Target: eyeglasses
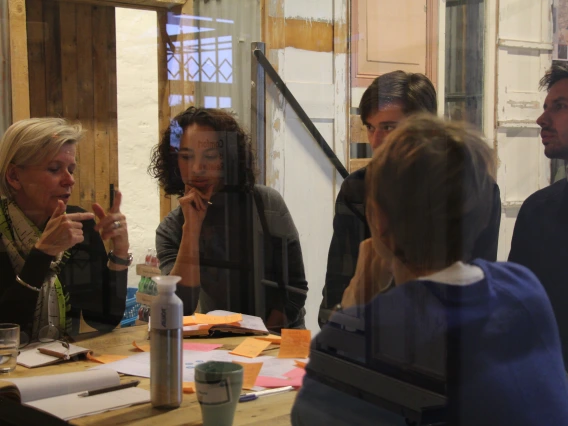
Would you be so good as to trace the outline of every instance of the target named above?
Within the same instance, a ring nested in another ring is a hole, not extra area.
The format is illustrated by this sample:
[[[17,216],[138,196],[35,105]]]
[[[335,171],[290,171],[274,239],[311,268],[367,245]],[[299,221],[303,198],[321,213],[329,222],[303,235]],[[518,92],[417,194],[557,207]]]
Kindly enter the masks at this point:
[[[55,345],[42,346],[42,349],[51,349],[59,353],[58,349],[58,344],[60,344],[65,348],[64,357],[65,360],[70,359],[69,351],[70,345],[65,335],[56,326],[49,324],[40,329],[37,341],[40,343],[54,343]],[[32,341],[27,333],[22,331],[20,334],[20,344],[19,349],[21,350],[28,346]]]

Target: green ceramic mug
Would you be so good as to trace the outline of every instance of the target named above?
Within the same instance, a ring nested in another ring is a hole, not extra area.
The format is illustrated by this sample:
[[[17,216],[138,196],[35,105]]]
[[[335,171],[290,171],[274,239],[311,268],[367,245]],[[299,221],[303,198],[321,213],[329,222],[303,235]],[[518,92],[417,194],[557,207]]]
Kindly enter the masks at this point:
[[[232,426],[237,404],[240,396],[243,382],[243,367],[238,364],[227,362],[210,361],[196,366],[195,371],[195,382],[197,397],[201,407],[203,422],[203,426]]]

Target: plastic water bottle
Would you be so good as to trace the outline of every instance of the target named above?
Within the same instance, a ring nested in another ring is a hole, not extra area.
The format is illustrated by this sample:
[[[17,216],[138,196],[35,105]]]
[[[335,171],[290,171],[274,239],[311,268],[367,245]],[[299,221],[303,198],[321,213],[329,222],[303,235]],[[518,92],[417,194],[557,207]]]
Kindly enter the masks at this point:
[[[175,408],[179,407],[182,401],[182,343],[183,337],[182,333],[183,321],[183,303],[175,293],[177,282],[182,278],[178,276],[161,276],[153,278],[157,282],[158,294],[151,306],[150,356],[151,360],[150,373],[151,395],[151,402],[154,407]]]

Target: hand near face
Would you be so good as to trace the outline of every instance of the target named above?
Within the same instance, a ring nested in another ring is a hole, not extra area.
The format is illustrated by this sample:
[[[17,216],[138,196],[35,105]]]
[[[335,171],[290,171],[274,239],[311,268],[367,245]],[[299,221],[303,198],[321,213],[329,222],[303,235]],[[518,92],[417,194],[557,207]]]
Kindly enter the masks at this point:
[[[392,278],[391,268],[389,262],[378,255],[373,246],[372,239],[370,238],[363,241],[360,245],[359,254],[355,274],[343,295],[341,304],[343,308],[366,304],[375,296],[386,289],[390,283]]]
[[[124,258],[128,257],[129,244],[127,224],[125,216],[120,211],[122,196],[121,191],[116,191],[112,207],[107,214],[104,210],[98,203],[92,205],[93,210],[99,220],[98,224],[95,226],[95,230],[99,232],[103,240],[111,240],[113,244],[113,252],[117,257]]]
[[[93,219],[94,215],[88,212],[80,213],[65,214],[66,207],[64,202],[60,200],[37,243],[35,244],[35,248],[49,255],[54,256],[61,252],[67,250],[77,244],[84,241],[83,228],[81,221]]]
[[[204,218],[205,218],[209,204],[209,200],[213,192],[213,186],[211,186],[203,192],[194,187],[187,187],[186,194],[178,200],[179,201],[184,217],[184,232],[188,231],[193,233],[197,236],[199,236]]]

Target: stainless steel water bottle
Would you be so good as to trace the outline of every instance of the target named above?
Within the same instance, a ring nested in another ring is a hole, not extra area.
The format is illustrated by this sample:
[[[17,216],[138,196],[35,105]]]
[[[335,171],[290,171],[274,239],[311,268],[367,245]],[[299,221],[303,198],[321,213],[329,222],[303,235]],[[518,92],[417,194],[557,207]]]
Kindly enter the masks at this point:
[[[173,408],[179,407],[182,401],[182,353],[183,303],[175,293],[177,283],[181,278],[177,276],[161,276],[152,278],[157,282],[158,293],[151,305],[150,314],[150,354],[151,366],[150,370],[151,402],[154,407]]]

